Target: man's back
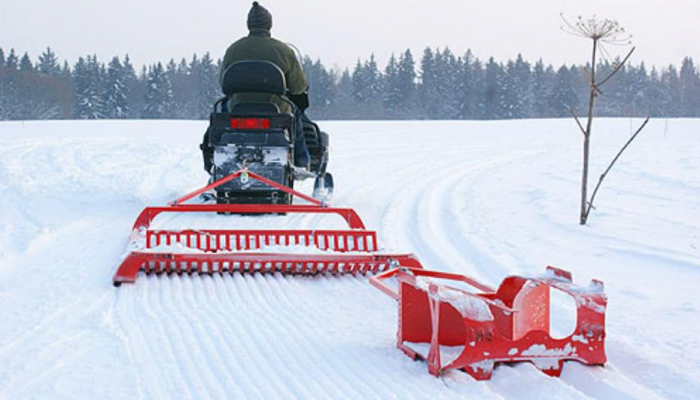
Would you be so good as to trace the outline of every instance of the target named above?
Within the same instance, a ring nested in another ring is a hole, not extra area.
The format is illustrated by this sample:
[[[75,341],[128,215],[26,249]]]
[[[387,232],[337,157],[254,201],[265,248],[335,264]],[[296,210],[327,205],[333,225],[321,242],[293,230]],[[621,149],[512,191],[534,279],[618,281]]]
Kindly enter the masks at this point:
[[[277,65],[284,72],[287,88],[291,94],[302,94],[307,90],[308,86],[304,73],[292,49],[284,43],[271,37],[269,27],[272,21],[267,19],[266,10],[255,3],[250,15],[248,23],[250,31],[249,36],[240,39],[231,45],[227,50],[223,60],[221,72],[222,76],[227,67],[235,62],[245,60],[255,60],[268,61]],[[234,96],[233,103],[246,101],[265,102],[272,102],[278,105],[282,112],[292,112],[291,107],[285,102],[273,96],[257,94],[244,94]]]

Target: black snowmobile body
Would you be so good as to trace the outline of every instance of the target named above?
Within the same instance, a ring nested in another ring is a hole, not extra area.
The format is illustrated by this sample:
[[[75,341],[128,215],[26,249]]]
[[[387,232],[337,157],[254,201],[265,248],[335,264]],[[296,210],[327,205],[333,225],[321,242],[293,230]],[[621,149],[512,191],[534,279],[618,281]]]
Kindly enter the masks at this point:
[[[230,97],[238,93],[256,93],[273,94],[290,104],[297,114],[296,105],[286,97],[286,86],[283,72],[273,63],[262,61],[242,61],[233,64],[225,71],[222,85],[225,97],[216,102],[202,148],[205,160],[205,166],[213,180],[217,180],[243,168],[288,187],[292,188],[295,179],[316,178],[316,189],[325,187],[332,190],[332,177],[326,171],[328,160],[328,135],[320,131],[317,126],[300,113],[301,118],[289,113],[280,112],[278,106],[272,103],[238,103],[232,106],[227,104]],[[246,182],[237,179],[215,189],[218,203],[256,203],[291,204],[291,195],[254,180]],[[306,170],[295,164],[295,139],[298,134],[304,134],[310,157],[310,169]]]

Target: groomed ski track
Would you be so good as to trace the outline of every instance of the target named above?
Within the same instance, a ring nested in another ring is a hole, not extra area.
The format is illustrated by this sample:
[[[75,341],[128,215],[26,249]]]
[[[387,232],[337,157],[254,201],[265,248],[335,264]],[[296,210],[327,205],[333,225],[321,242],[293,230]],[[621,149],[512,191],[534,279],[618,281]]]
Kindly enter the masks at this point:
[[[206,182],[197,147],[205,122],[135,121],[0,123],[0,322],[0,399],[120,398],[401,399],[439,398],[528,399],[691,399],[700,391],[700,301],[696,293],[700,283],[700,197],[698,121],[654,121],[612,173],[601,193],[589,227],[577,225],[581,137],[572,121],[493,122],[337,122],[321,124],[332,137],[331,165],[337,188],[333,204],[354,207],[388,251],[415,252],[427,268],[465,273],[495,287],[509,273],[539,274],[548,263],[573,271],[575,281],[585,285],[590,278],[603,279],[609,297],[607,367],[594,369],[568,362],[560,379],[549,378],[528,364],[500,366],[490,382],[477,382],[457,371],[436,379],[428,374],[425,363],[412,361],[395,348],[396,307],[394,302],[369,286],[365,277],[199,276],[141,276],[136,284],[113,289],[110,278],[124,251],[132,222],[144,206],[162,204]],[[317,216],[261,217],[161,216],[155,224],[170,227],[338,227],[339,220]],[[593,171],[602,171],[638,121],[603,120],[595,142]],[[554,317],[567,317],[566,307],[556,307]],[[298,187],[309,192],[310,182]]]

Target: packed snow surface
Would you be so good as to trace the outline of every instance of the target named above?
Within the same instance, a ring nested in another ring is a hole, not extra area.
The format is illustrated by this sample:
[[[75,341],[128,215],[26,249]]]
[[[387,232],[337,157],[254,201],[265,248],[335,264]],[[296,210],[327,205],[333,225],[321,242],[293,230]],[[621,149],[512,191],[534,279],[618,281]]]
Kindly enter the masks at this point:
[[[465,273],[493,287],[509,274],[538,275],[550,264],[571,271],[575,282],[586,287],[591,278],[603,280],[609,300],[607,315],[607,366],[590,368],[571,361],[565,365],[561,379],[548,377],[528,363],[497,367],[491,381],[479,382],[456,370],[437,379],[427,373],[427,364],[413,361],[395,348],[396,302],[370,286],[364,277],[197,276],[139,277],[137,284],[113,288],[110,280],[128,244],[131,225],[144,206],[163,204],[207,182],[198,147],[207,122],[137,121],[0,122],[0,399],[146,398],[458,399],[695,399],[700,389],[700,120],[653,120],[618,162],[599,194],[588,226],[578,225],[582,138],[573,120],[529,120],[498,122],[322,122],[332,139],[331,169],[336,181],[334,204],[354,207],[387,251],[414,252],[428,269]],[[265,217],[162,215],[153,226],[169,228],[338,228],[343,222],[328,216]],[[592,185],[641,120],[596,120],[592,140]],[[571,308],[556,302],[552,321],[569,321]],[[311,181],[298,186],[310,194]]]

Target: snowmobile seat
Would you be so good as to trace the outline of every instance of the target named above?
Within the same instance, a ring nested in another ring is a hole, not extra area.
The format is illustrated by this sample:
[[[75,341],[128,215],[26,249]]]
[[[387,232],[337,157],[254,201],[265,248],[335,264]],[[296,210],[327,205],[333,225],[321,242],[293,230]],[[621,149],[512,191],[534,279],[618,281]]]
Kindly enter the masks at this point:
[[[286,92],[286,82],[284,74],[280,68],[272,62],[252,60],[235,62],[224,71],[222,82],[222,90],[227,97],[240,93],[260,93],[284,96]]]

